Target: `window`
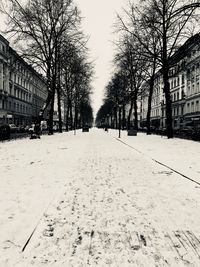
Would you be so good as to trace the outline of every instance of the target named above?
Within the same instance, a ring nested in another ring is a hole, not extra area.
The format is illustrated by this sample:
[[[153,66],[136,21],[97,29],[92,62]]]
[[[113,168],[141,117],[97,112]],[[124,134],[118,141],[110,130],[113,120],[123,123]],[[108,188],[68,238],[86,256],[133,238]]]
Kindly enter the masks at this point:
[[[188,103],[187,106],[187,113],[190,113],[190,103]]]
[[[10,96],[12,93],[12,84],[10,84],[9,90]]]
[[[192,102],[191,105],[191,112],[194,112],[194,102]]]
[[[196,106],[195,111],[198,112],[199,110],[199,101],[197,99],[196,103]]]
[[[181,99],[184,99],[185,98],[185,94],[183,89],[181,92]]]
[[[195,91],[195,87],[193,83],[192,88],[192,94],[193,94],[197,93]]]
[[[182,105],[181,110],[181,115],[185,114],[184,113],[184,107]]]
[[[196,92],[198,93],[200,90],[198,89],[200,89],[199,85],[199,81],[196,85]]]
[[[185,84],[185,78],[183,73],[182,76],[182,84]]]
[[[188,86],[188,96],[191,95],[190,86]]]

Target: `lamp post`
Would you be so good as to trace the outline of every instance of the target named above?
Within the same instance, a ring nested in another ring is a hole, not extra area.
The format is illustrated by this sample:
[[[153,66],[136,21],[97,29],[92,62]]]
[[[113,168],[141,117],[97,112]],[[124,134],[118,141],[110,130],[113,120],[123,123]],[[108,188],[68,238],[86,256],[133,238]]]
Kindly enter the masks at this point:
[[[122,105],[120,104],[118,105],[119,109],[119,134],[118,138],[121,138],[121,109]]]

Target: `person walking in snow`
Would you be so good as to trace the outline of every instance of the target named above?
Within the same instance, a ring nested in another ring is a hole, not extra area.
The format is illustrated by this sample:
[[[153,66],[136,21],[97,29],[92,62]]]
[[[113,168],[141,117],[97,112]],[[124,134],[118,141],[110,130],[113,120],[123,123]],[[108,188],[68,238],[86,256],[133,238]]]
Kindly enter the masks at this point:
[[[37,138],[40,138],[41,129],[40,124],[39,122],[36,122],[34,129],[34,133],[36,134]]]

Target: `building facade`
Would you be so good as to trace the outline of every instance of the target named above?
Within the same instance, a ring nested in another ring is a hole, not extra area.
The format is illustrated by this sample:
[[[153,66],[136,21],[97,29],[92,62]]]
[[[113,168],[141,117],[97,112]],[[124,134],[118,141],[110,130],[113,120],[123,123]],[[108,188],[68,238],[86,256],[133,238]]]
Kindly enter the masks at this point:
[[[38,73],[17,54],[10,46],[8,41],[4,37],[0,35],[0,124],[7,123],[13,123],[17,125],[30,125],[37,118],[42,107],[47,97],[47,89],[45,79]]]
[[[196,34],[196,35],[187,40],[183,46],[175,53],[171,59],[171,66],[169,73],[169,79],[171,96],[172,106],[173,126],[174,130],[179,129],[186,127],[200,127],[200,88],[199,84],[200,70],[200,34]],[[165,98],[163,90],[163,83],[161,70],[156,74],[152,102],[151,119],[151,123],[152,127],[159,128],[159,127],[164,128],[166,127],[166,115]],[[148,92],[142,96],[141,104],[142,108],[141,113],[141,125],[145,125],[146,121],[147,114],[148,100]]]

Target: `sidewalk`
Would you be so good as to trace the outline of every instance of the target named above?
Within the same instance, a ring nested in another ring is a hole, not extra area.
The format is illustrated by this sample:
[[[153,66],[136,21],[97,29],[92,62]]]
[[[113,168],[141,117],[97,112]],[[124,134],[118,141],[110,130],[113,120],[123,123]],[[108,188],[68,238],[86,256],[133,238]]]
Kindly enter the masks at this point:
[[[176,138],[170,139],[164,136],[154,135],[148,135],[139,132],[137,136],[127,136],[127,131],[121,131],[121,141],[124,142],[140,152],[145,155],[164,164],[181,173],[200,183],[200,142],[195,141]],[[118,131],[109,129],[109,135],[115,138],[118,138]]]

